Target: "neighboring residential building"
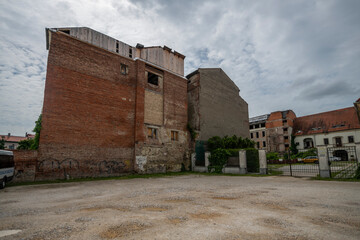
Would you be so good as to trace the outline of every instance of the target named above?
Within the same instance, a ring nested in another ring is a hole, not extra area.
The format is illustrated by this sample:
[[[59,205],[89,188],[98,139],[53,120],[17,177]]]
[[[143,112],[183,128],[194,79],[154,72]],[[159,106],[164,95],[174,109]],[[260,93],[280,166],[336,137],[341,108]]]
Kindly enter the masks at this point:
[[[357,113],[356,106],[347,108],[300,117],[296,118],[294,126],[295,142],[297,145],[297,149],[304,150],[316,147],[326,146],[329,150],[330,147],[329,153],[330,157],[337,156],[335,157],[340,157],[344,160],[359,158],[360,154],[360,122]]]
[[[6,134],[8,135],[0,135],[0,140],[3,139],[5,140],[5,149],[14,150],[19,146],[19,142],[24,140],[31,139],[32,139],[36,136],[32,134],[25,133],[25,136],[15,136],[11,135],[11,133]]]
[[[295,113],[291,110],[284,111],[278,111],[268,114],[250,118],[250,128],[251,140],[256,141],[256,148],[265,150],[269,152],[273,152],[284,153],[288,151],[291,144],[291,138],[293,130],[293,122],[296,117]]]
[[[188,107],[189,123],[198,133],[197,140],[205,141],[214,136],[224,137],[226,135],[231,136],[235,135],[239,137],[249,138],[249,128],[248,105],[239,94],[240,90],[236,85],[226,74],[221,68],[199,68],[199,69],[187,75],[188,81]]]
[[[266,115],[262,115],[255,117],[249,119],[250,131],[250,139],[254,141],[256,143],[255,146],[258,149],[263,150],[267,150],[267,146],[268,141],[266,131],[266,122],[270,115],[271,114],[264,114]]]
[[[143,173],[177,171],[183,166],[188,166],[187,101],[187,80],[184,76],[184,60],[185,56],[167,47],[145,47],[140,44],[134,47],[88,28],[58,28],[46,29],[47,49],[49,49],[42,120],[42,127],[39,146],[38,166],[36,179],[118,175],[124,173],[139,172]]]

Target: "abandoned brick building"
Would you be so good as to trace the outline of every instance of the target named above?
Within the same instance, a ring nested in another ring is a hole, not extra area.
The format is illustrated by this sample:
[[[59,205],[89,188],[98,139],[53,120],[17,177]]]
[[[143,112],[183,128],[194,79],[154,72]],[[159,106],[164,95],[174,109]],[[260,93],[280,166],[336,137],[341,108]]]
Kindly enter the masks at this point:
[[[188,81],[188,106],[189,124],[198,132],[197,141],[207,141],[210,137],[217,136],[223,137],[236,135],[245,138],[249,138],[249,128],[248,105],[246,101],[239,95],[240,90],[221,68],[201,68],[187,75]]]
[[[182,164],[188,166],[188,135],[186,127],[188,118],[187,111],[187,80],[184,76],[184,60],[185,56],[167,47],[145,47],[139,43],[134,47],[88,28],[80,27],[78,28],[58,28],[46,29],[47,50],[49,50],[40,140],[36,175],[36,179],[96,176],[106,176],[134,172],[144,173],[174,171],[180,171]]]
[[[291,139],[293,131],[294,122],[296,118],[296,114],[291,110],[284,111],[278,111],[256,117],[250,118],[250,139],[256,142],[255,146],[259,149],[263,149],[269,152],[276,152],[283,153],[288,151],[291,144]]]

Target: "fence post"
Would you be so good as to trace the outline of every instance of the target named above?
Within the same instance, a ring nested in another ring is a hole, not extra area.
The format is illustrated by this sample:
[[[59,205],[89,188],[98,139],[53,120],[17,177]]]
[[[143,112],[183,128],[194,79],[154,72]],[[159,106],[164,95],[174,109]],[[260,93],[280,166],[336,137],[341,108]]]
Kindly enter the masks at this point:
[[[319,147],[317,148],[318,152],[319,164],[320,177],[326,178],[330,178],[331,176],[330,172],[330,168],[328,160],[328,156],[327,149],[326,147]]]
[[[267,162],[266,155],[266,151],[264,150],[258,150],[259,154],[259,156],[260,174],[266,175],[267,173],[268,175]]]
[[[246,174],[247,172],[247,163],[246,154],[246,150],[240,150],[239,153],[239,162],[240,170],[240,174]]]
[[[205,171],[208,172],[209,160],[210,152],[205,152],[205,169],[206,167]]]
[[[195,167],[196,161],[196,153],[192,153],[191,156],[191,169],[193,172]]]

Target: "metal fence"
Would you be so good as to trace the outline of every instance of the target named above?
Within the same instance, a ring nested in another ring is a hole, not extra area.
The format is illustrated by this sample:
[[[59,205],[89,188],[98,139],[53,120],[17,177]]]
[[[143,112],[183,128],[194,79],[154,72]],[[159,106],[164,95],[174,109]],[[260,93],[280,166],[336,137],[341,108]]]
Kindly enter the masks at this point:
[[[354,178],[356,175],[357,171],[360,171],[359,166],[359,164],[355,146],[353,147],[331,147],[327,149],[328,153],[328,158],[330,166],[330,174],[331,178]]]

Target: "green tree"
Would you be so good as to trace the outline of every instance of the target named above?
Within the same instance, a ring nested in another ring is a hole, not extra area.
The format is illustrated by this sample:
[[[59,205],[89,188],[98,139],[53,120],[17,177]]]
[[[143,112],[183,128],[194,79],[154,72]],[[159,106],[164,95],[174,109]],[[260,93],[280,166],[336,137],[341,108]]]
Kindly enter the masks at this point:
[[[23,140],[19,142],[19,146],[16,148],[19,150],[24,150],[31,149],[31,147],[34,143],[34,139],[25,139],[27,140]]]
[[[295,135],[291,135],[291,144],[290,149],[292,153],[293,154],[297,154],[298,152],[297,147],[295,141]]]
[[[0,149],[5,149],[5,142],[4,138],[1,138],[0,143]]]
[[[35,132],[35,137],[33,142],[30,148],[30,149],[34,150],[38,149],[39,145],[39,141],[41,128],[42,118],[42,114],[40,114],[38,119],[35,123],[35,129],[34,127],[33,132]]]

